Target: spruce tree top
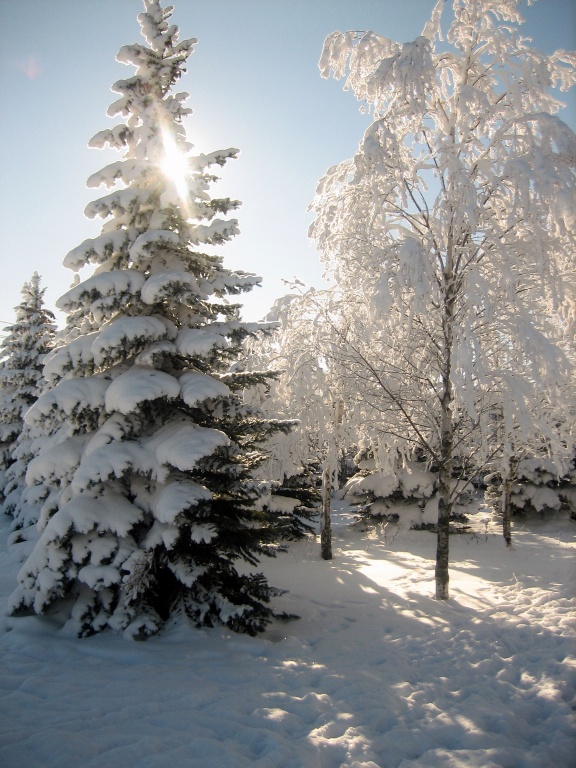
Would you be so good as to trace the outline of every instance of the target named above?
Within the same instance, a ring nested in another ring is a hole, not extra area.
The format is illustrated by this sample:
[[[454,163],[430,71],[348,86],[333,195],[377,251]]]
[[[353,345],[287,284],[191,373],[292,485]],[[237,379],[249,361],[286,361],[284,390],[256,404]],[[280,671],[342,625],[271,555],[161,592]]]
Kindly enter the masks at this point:
[[[22,301],[15,309],[16,318],[14,323],[6,328],[7,334],[0,347],[0,441],[12,442],[19,434],[22,428],[23,415],[39,395],[42,384],[42,364],[55,330],[53,313],[43,307],[43,296],[46,289],[40,289],[40,276],[35,272],[29,282],[24,284],[22,291]]]
[[[261,280],[255,275],[224,269],[219,255],[203,252],[203,248],[221,244],[238,233],[237,220],[217,218],[240,206],[237,200],[211,198],[208,188],[217,178],[206,169],[236,156],[239,150],[232,148],[191,156],[192,145],[186,141],[182,119],[192,111],[183,106],[188,93],[171,93],[171,87],[181,77],[196,40],[178,40],[178,27],[168,24],[172,8],[162,9],[156,0],[145,0],[145,12],[138,17],[147,45],[135,44],[122,47],[117,60],[136,67],[135,75],[112,85],[120,97],[109,108],[108,115],[125,117],[125,122],[95,134],[88,145],[97,148],[109,147],[124,151],[123,158],[89,177],[88,187],[104,186],[115,190],[89,204],[84,213],[89,217],[107,219],[98,237],[89,239],[70,252],[63,263],[76,272],[91,262],[98,265],[93,277],[72,289],[59,300],[58,307],[69,314],[68,326],[84,332],[100,327],[120,311],[128,315],[167,313],[176,326],[237,319],[238,305],[226,303],[225,296],[249,290]],[[228,326],[224,330],[241,334],[247,330]],[[57,381],[60,372],[50,369],[50,375]]]

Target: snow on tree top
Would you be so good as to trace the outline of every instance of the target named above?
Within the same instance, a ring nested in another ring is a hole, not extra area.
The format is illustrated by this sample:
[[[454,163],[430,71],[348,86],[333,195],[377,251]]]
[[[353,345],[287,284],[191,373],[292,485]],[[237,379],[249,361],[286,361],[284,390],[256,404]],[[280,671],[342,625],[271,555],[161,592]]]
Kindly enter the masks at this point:
[[[112,231],[104,233],[95,238],[90,238],[84,241],[78,246],[70,251],[64,259],[63,266],[77,272],[89,262],[94,261],[98,262],[110,257],[115,253],[121,252],[126,245],[137,237],[137,233],[135,229],[116,229]]]
[[[85,584],[93,590],[100,590],[104,588],[117,583],[120,579],[120,570],[112,565],[100,564],[89,564],[79,569],[77,576],[79,582]]]
[[[108,387],[105,397],[105,406],[108,413],[116,411],[126,415],[137,410],[141,403],[163,398],[170,400],[176,399],[180,393],[180,385],[177,379],[166,373],[149,368],[134,366],[116,378]]]
[[[141,206],[151,201],[155,194],[154,190],[148,189],[131,188],[117,190],[90,203],[85,208],[84,213],[86,217],[92,219],[97,217],[104,218],[113,214],[123,214],[128,212],[130,208],[136,205]]]
[[[119,271],[97,273],[69,290],[58,299],[56,306],[63,311],[67,311],[75,306],[83,303],[88,304],[97,298],[127,294],[133,294],[141,290],[146,280],[144,276],[136,270],[127,269]]]
[[[401,45],[399,50],[380,61],[379,65],[369,78],[365,78],[366,94],[360,89],[355,90],[357,97],[367,98],[372,104],[378,99],[384,101],[390,92],[401,93],[409,108],[415,111],[422,110],[425,106],[429,88],[429,84],[435,73],[432,55],[431,41],[424,37],[419,37],[412,41]]]
[[[200,154],[190,159],[189,164],[190,170],[201,171],[210,166],[216,164],[222,166],[224,165],[227,159],[235,159],[241,150],[234,148],[229,148],[227,149],[219,150],[206,154]]]
[[[201,293],[197,280],[191,273],[183,271],[167,270],[153,275],[147,280],[141,291],[141,297],[145,304],[152,305],[165,298],[174,297],[184,290],[188,290],[200,298],[206,299],[207,295]]]
[[[163,546],[168,550],[173,549],[181,534],[180,530],[178,526],[159,522],[158,520],[155,520],[143,541],[142,546],[147,550],[151,550],[159,546]],[[128,566],[124,563],[124,568],[128,571]]]
[[[55,387],[39,397],[26,414],[26,423],[30,425],[41,423],[55,409],[59,409],[68,416],[87,409],[98,411],[104,406],[105,394],[110,382],[100,378],[93,377],[89,378],[75,378],[59,382]]]
[[[49,384],[52,384],[59,379],[64,377],[69,372],[83,369],[88,370],[94,367],[94,357],[92,351],[92,345],[98,334],[96,332],[78,337],[61,349],[57,349],[46,356],[44,367],[44,375]]]
[[[130,418],[117,412],[109,417],[89,439],[84,451],[84,455],[88,456],[96,450],[113,442],[128,439],[132,432],[133,425]]]
[[[217,449],[230,444],[230,439],[222,431],[197,426],[193,424],[177,424],[166,426],[157,432],[150,442],[155,446],[155,450],[158,461],[164,465],[170,465],[183,471],[192,470],[200,459],[210,455]]]
[[[87,144],[91,148],[104,149],[107,143],[109,147],[115,149],[121,149],[126,146],[133,133],[126,124],[122,124],[100,131],[93,136]]]
[[[180,513],[196,505],[201,501],[209,501],[212,497],[212,493],[205,487],[190,480],[179,480],[161,488],[155,493],[151,501],[151,508],[157,520],[163,523],[171,524]]]
[[[202,329],[185,329],[179,331],[175,344],[178,350],[181,354],[187,357],[191,357],[207,355],[215,348],[228,348],[229,342],[223,333],[219,333],[210,328]]]
[[[63,478],[68,477],[79,465],[82,453],[83,441],[77,438],[70,438],[53,446],[46,448],[29,463],[26,473],[26,481],[28,485],[47,483],[59,484]]]
[[[217,530],[212,526],[208,524],[199,525],[195,524],[191,526],[190,535],[192,540],[197,543],[210,543],[213,539],[217,537]]]
[[[130,64],[138,68],[138,74],[146,73],[150,69],[158,69],[158,56],[156,51],[152,51],[144,46],[137,43],[122,46],[119,51],[116,57],[117,61],[124,64]],[[194,44],[198,41],[192,38],[179,43],[173,50],[173,55],[168,57],[168,61],[173,58],[178,58],[182,59],[187,58],[192,51]],[[169,31],[167,36],[161,36],[161,38],[169,39],[178,28],[174,25]],[[163,53],[165,49],[164,43],[157,52]],[[166,75],[170,71],[170,67],[166,67]]]
[[[163,478],[167,474],[159,465],[153,452],[147,450],[145,446],[135,441],[125,440],[104,445],[91,452],[88,456],[84,456],[81,464],[75,474],[71,484],[72,493],[79,495],[95,486],[102,484],[113,478],[121,478],[130,473]]]
[[[229,240],[234,236],[240,233],[238,226],[238,222],[236,219],[224,220],[216,219],[209,225],[198,225],[192,228],[190,235],[192,242],[196,245],[201,243],[206,244],[217,245]]]
[[[227,293],[225,292],[237,293],[242,290],[249,290],[253,287],[258,286],[262,281],[262,277],[252,273],[237,271],[227,274],[219,274],[210,281],[212,291],[216,293]]]
[[[177,52],[183,51],[189,54],[197,40],[193,39],[184,40],[178,43],[178,29],[176,25],[168,26],[167,20],[172,14],[173,6],[168,6],[163,10],[158,0],[144,0],[145,11],[138,15],[138,20],[141,26],[142,33],[152,50],[159,54],[163,54],[168,44]]]
[[[127,185],[138,178],[141,172],[137,161],[130,159],[115,161],[92,175],[87,180],[85,185],[89,188],[96,188],[103,186],[110,188],[114,187],[118,179]]]
[[[190,423],[175,422],[167,424],[150,437],[139,441],[123,440],[103,445],[85,456],[72,481],[72,490],[76,495],[112,478],[120,478],[129,473],[150,477],[160,482],[166,482],[170,466],[185,471],[193,469],[199,460],[210,455],[218,448],[230,444],[229,438],[222,431],[197,426]]]
[[[149,230],[138,236],[129,251],[130,256],[135,264],[145,262],[152,257],[152,247],[161,244],[174,247],[181,244],[178,234],[170,230]]]
[[[191,407],[195,407],[202,401],[210,398],[223,397],[230,395],[230,390],[224,383],[208,375],[198,372],[191,371],[183,374],[179,379],[181,388],[181,396],[185,403]]]
[[[282,514],[290,514],[302,503],[297,499],[289,497],[271,494],[269,501],[267,502],[267,506],[270,512]]]
[[[155,367],[155,361],[164,357],[165,356],[176,356],[178,352],[174,343],[164,339],[163,341],[155,342],[148,346],[147,348],[137,355],[134,361],[136,365]]]
[[[86,496],[74,498],[59,510],[49,521],[43,534],[43,538],[48,542],[55,541],[67,536],[72,531],[86,534],[95,529],[104,533],[112,532],[121,537],[127,536],[130,530],[141,518],[142,512],[124,497],[111,492],[107,492],[97,498]]]
[[[162,318],[149,316],[141,316],[139,317],[121,317],[116,319],[102,329],[92,343],[92,350],[96,366],[116,358],[121,359],[125,356],[125,349],[129,346],[160,340],[167,337],[169,333],[168,325]]]

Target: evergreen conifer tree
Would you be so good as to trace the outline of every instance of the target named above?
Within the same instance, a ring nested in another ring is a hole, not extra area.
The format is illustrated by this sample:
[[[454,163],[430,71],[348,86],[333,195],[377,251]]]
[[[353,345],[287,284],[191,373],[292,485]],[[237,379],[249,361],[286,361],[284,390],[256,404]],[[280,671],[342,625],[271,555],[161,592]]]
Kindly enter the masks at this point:
[[[2,486],[2,509],[16,518],[29,506],[31,499],[23,500],[26,488],[25,479],[26,465],[35,452],[32,438],[24,424],[24,414],[38,398],[44,386],[42,371],[44,358],[52,346],[56,330],[54,314],[43,306],[45,289],[40,289],[40,276],[35,272],[30,281],[22,287],[22,302],[15,308],[16,322],[7,328],[7,335],[1,345],[0,382],[0,429]]]
[[[181,121],[191,111],[183,106],[187,93],[170,93],[197,41],[179,40],[177,27],[168,23],[173,8],[162,9],[158,0],[144,0],[145,12],[138,17],[146,44],[123,46],[117,59],[136,68],[135,75],[112,86],[120,98],[110,106],[109,116],[121,115],[125,122],[96,134],[89,146],[124,149],[123,158],[90,177],[88,186],[116,188],[87,206],[86,215],[106,219],[100,235],[69,252],[64,264],[76,271],[91,263],[98,265],[90,278],[78,283],[59,300],[58,306],[68,314],[68,335],[47,361],[44,372],[52,388],[37,402],[28,419],[31,424],[45,424],[50,444],[30,466],[29,479],[53,488],[39,520],[43,535],[19,574],[19,586],[13,597],[13,613],[44,613],[54,606],[71,605],[70,622],[81,637],[110,627],[138,640],[156,632],[169,617],[184,611],[197,626],[221,625],[252,634],[262,630],[273,615],[269,601],[274,592],[262,574],[251,571],[262,554],[273,555],[278,549],[263,506],[270,487],[254,475],[265,456],[258,446],[273,432],[292,428],[289,422],[265,420],[258,409],[243,402],[243,388],[267,381],[271,374],[235,370],[232,366],[247,335],[266,330],[267,325],[241,322],[237,305],[226,298],[251,289],[261,279],[251,274],[226,269],[212,249],[237,234],[237,220],[218,217],[238,207],[238,201],[212,198],[207,190],[215,178],[209,168],[236,156],[236,148],[193,156]]]
[[[289,541],[297,541],[312,533],[314,529],[313,523],[318,514],[318,510],[321,500],[321,494],[318,488],[318,465],[313,462],[309,462],[299,466],[290,473],[284,473],[282,478],[273,487],[273,492],[267,505],[268,510],[271,515],[271,522],[281,539]]]

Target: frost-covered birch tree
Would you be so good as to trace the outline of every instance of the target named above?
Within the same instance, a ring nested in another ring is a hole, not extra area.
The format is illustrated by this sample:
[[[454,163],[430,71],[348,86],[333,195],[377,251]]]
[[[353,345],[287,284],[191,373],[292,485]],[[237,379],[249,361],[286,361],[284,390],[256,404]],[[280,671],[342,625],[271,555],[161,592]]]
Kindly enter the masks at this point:
[[[342,345],[342,361],[358,384],[358,397],[373,411],[375,428],[393,445],[415,444],[424,450],[439,471],[439,508],[437,530],[436,597],[449,598],[449,521],[455,491],[452,479],[455,457],[472,449],[481,461],[496,447],[476,438],[484,420],[496,403],[503,403],[518,425],[544,416],[533,406],[544,388],[550,400],[560,396],[568,365],[563,346],[569,344],[574,332],[575,174],[576,136],[557,114],[562,105],[551,89],[568,90],[576,81],[575,54],[559,51],[550,56],[531,48],[518,29],[522,21],[516,0],[439,0],[420,38],[402,45],[372,32],[336,32],[327,38],[320,63],[322,75],[342,78],[373,117],[354,158],[331,168],[319,184],[313,207],[316,215],[311,232],[343,296],[341,312],[348,317],[347,336]],[[500,347],[507,349],[506,366],[496,353]]]
[[[35,272],[22,289],[22,301],[15,309],[15,322],[6,328],[7,334],[0,347],[0,441],[2,453],[2,510],[14,516],[16,526],[28,525],[33,519],[38,505],[32,494],[28,495],[24,478],[27,465],[36,451],[33,437],[24,424],[24,415],[41,394],[45,384],[42,373],[44,360],[53,345],[56,329],[54,314],[44,306],[44,289],[40,289],[40,276]]]
[[[258,446],[272,431],[288,429],[290,424],[268,420],[242,399],[243,388],[267,381],[269,374],[230,370],[247,335],[267,330],[266,324],[246,324],[239,319],[239,305],[230,299],[260,282],[257,276],[225,268],[214,248],[238,234],[237,219],[225,217],[239,202],[209,195],[214,167],[237,155],[236,148],[194,155],[183,126],[186,93],[172,93],[196,41],[179,39],[178,28],[168,22],[173,8],[163,9],[158,0],[144,0],[145,11],[138,16],[145,43],[123,46],[117,59],[136,68],[135,74],[112,85],[118,96],[107,113],[123,121],[95,135],[89,146],[119,149],[124,155],[89,178],[88,187],[107,187],[113,190],[86,206],[87,217],[105,219],[100,235],[82,243],[67,255],[64,264],[75,272],[94,264],[93,275],[75,283],[57,304],[68,315],[67,330],[43,368],[50,387],[27,414],[27,423],[45,431],[48,443],[28,469],[28,481],[51,488],[40,518],[41,537],[19,574],[19,586],[12,599],[14,613],[45,613],[55,607],[69,609],[71,627],[81,636],[110,628],[141,639],[157,631],[168,618],[183,612],[198,626],[222,625],[252,634],[263,629],[274,614],[268,603],[275,592],[255,569],[260,555],[278,550],[261,507],[268,485],[254,476],[265,456]]]
[[[252,356],[260,365],[267,361],[281,371],[279,379],[271,385],[271,395],[264,404],[273,412],[286,418],[290,414],[298,419],[299,427],[290,433],[273,439],[270,462],[278,467],[276,473],[290,474],[312,464],[319,468],[321,475],[321,499],[322,505],[320,521],[321,557],[327,560],[332,558],[331,511],[331,494],[337,488],[339,461],[356,431],[351,412],[347,411],[343,398],[338,358],[333,347],[338,346],[339,338],[333,327],[338,325],[338,317],[333,316],[334,292],[330,290],[320,291],[305,286],[297,280],[292,287],[296,291],[278,300],[268,317],[279,324],[274,333],[261,340],[255,340],[250,345]]]

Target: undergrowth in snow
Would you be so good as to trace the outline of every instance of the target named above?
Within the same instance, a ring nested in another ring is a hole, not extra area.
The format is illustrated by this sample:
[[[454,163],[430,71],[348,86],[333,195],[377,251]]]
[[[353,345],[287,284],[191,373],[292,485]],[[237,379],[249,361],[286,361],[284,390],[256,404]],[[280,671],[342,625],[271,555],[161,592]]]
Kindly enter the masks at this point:
[[[1,685],[3,708],[0,742],[0,764],[4,768],[119,768],[136,765],[140,768],[244,768],[550,768],[570,768],[576,753],[576,658],[572,621],[576,604],[574,584],[574,523],[561,517],[545,522],[515,525],[513,550],[507,551],[499,530],[481,507],[473,517],[474,533],[452,537],[451,601],[433,600],[434,535],[382,525],[367,531],[355,526],[344,504],[334,519],[334,560],[322,561],[314,538],[291,544],[287,554],[262,564],[271,583],[290,591],[277,601],[281,609],[301,615],[299,620],[273,623],[263,635],[253,639],[221,630],[195,629],[176,619],[159,636],[139,644],[108,633],[81,640],[66,635],[57,618],[0,618]],[[26,543],[7,548],[8,518],[1,521],[0,584],[2,607],[12,589]]]

